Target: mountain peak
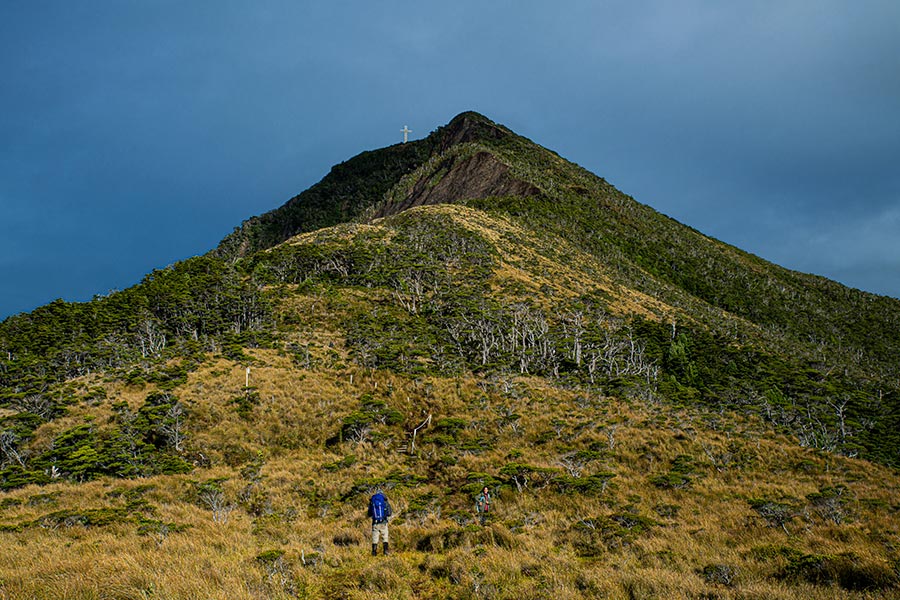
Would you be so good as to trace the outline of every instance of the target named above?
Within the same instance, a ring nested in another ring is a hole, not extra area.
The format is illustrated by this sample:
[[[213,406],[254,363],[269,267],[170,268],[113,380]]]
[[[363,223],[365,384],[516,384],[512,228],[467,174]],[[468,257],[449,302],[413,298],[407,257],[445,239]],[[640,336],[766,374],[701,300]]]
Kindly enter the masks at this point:
[[[410,196],[385,203],[385,195],[404,177],[414,172],[428,162],[430,157],[442,155],[460,144],[483,142],[487,144],[516,136],[513,132],[475,111],[465,111],[423,139],[363,152],[335,166],[320,182],[289,200],[279,208],[249,219],[222,241],[215,252],[221,256],[240,257],[276,245],[297,234],[359,218],[370,210],[375,217],[393,214],[414,206],[456,201],[461,198],[482,198],[492,195],[533,195],[538,192],[535,186],[516,181],[507,173],[509,168],[484,152],[473,160],[460,161],[442,160],[442,167],[448,170],[455,165],[454,174],[435,192],[430,191],[442,178],[433,178],[436,172],[429,172],[429,182],[420,182]]]
[[[438,129],[435,133],[439,137],[438,146],[441,151],[458,144],[488,139],[497,140],[514,134],[509,130],[481,114],[473,111],[466,111],[456,116],[445,126]]]
[[[412,173],[406,184],[398,185],[394,193],[388,194],[372,215],[377,218],[395,214],[416,206],[450,203],[504,196],[526,197],[540,195],[539,186],[513,173],[510,167],[494,151],[498,141],[518,137],[514,132],[474,111],[467,111],[456,116],[445,126],[438,128],[427,140],[433,147],[431,157]],[[474,148],[456,148],[465,144],[473,144]]]

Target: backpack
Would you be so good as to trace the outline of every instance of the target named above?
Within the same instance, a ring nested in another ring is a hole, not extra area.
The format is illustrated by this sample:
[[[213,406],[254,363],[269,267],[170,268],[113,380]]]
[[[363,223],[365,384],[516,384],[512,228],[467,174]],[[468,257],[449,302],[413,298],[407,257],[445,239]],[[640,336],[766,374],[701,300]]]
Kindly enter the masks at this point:
[[[384,495],[379,492],[371,497],[369,505],[369,514],[375,523],[383,523],[391,513],[390,508]]]

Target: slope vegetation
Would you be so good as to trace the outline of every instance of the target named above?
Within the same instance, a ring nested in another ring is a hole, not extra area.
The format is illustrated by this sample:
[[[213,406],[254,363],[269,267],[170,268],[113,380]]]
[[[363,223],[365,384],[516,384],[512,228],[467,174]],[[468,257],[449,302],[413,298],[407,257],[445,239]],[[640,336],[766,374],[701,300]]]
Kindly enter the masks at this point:
[[[336,168],[322,182],[275,211],[248,221],[211,253],[153,273],[132,288],[85,304],[56,303],[0,323],[0,544],[9,550],[0,566],[0,593],[8,598],[547,598],[900,598],[897,395],[893,329],[899,303],[779,268],[676,223],[623,195],[601,179],[475,113],[465,113],[421,142],[365,153]],[[386,490],[395,508],[390,556],[369,557],[364,502],[377,487]],[[473,517],[473,496],[486,485],[494,493],[494,510],[484,526]]]

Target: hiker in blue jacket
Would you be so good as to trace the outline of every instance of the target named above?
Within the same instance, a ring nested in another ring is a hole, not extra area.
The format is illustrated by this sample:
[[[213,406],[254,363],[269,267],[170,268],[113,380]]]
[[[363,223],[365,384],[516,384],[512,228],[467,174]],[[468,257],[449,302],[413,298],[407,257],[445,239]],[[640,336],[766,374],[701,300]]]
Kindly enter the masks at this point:
[[[372,519],[372,556],[377,555],[377,547],[380,538],[383,544],[383,554],[387,556],[389,543],[388,520],[392,513],[392,509],[388,500],[380,489],[370,498],[367,515]]]
[[[478,515],[480,524],[484,526],[486,522],[487,516],[490,511],[491,498],[489,489],[486,485],[476,499],[476,512]]]

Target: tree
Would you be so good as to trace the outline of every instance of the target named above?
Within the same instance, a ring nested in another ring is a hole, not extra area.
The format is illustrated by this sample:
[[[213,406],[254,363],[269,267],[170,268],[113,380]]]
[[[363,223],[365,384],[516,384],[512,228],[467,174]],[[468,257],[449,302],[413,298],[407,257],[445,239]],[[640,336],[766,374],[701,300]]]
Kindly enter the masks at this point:
[[[13,430],[5,430],[0,433],[0,452],[3,456],[3,461],[0,465],[0,467],[4,466],[13,460],[17,463],[24,469],[26,466],[18,450],[17,445],[19,441],[18,435]]]

